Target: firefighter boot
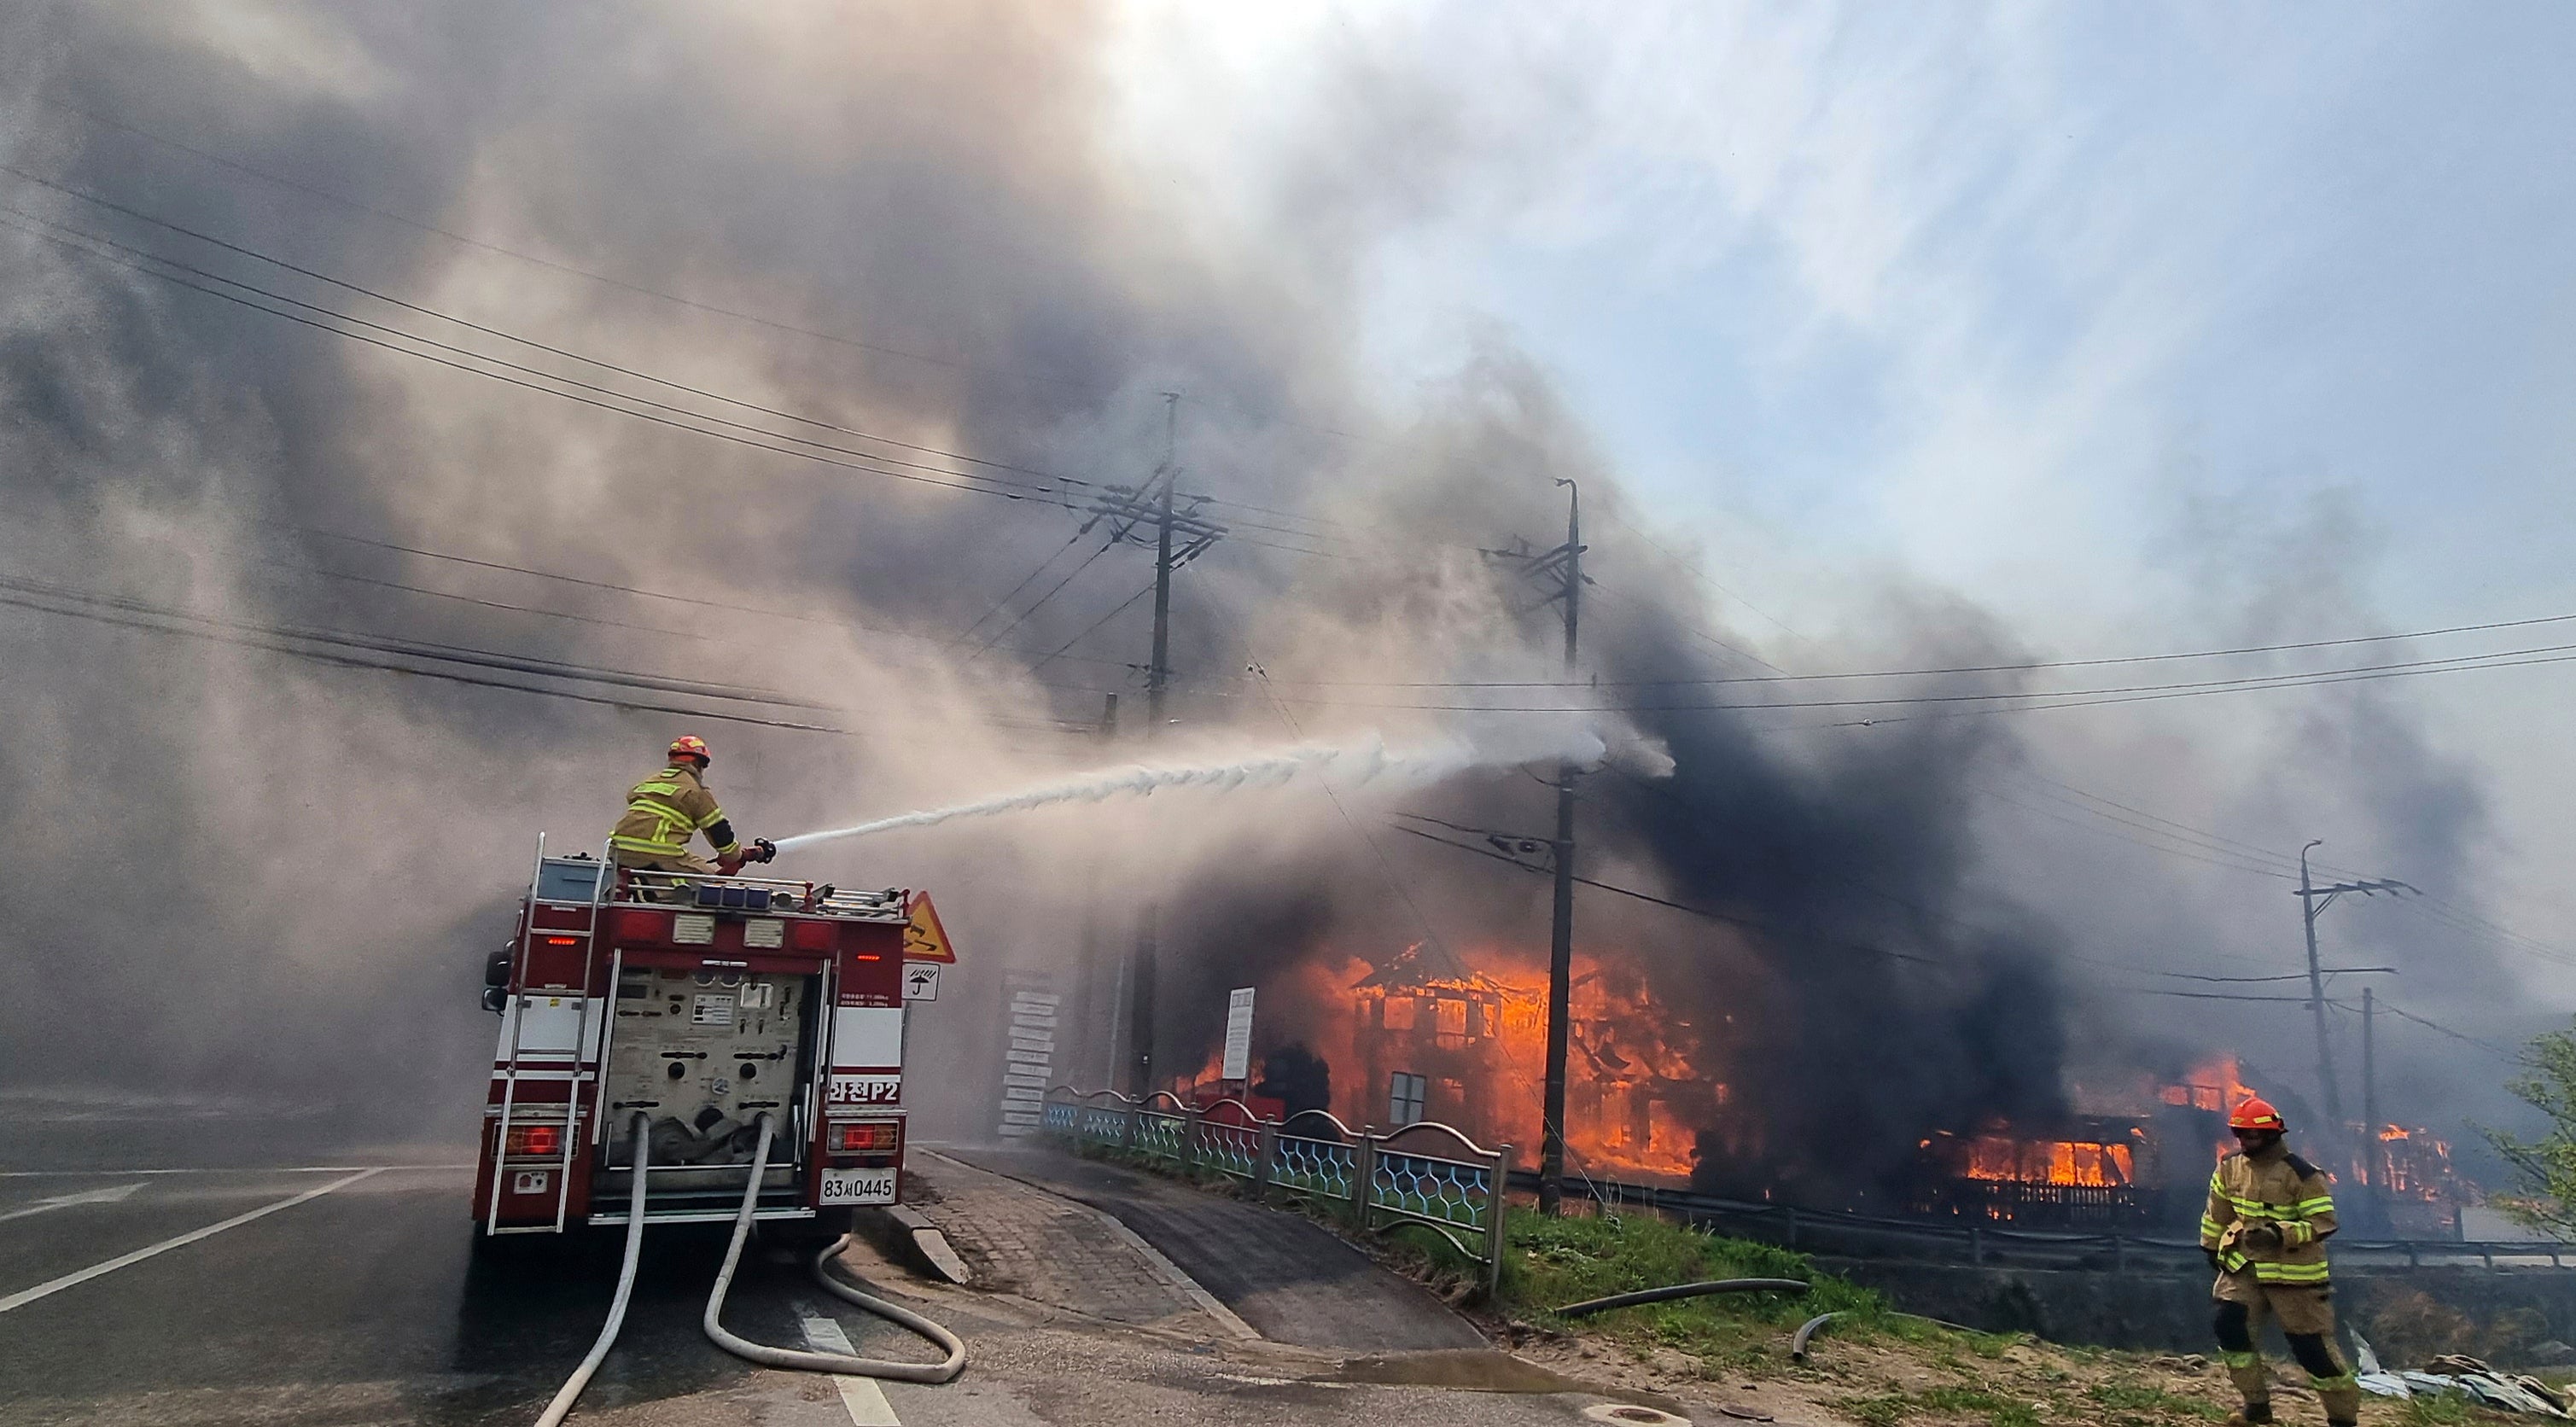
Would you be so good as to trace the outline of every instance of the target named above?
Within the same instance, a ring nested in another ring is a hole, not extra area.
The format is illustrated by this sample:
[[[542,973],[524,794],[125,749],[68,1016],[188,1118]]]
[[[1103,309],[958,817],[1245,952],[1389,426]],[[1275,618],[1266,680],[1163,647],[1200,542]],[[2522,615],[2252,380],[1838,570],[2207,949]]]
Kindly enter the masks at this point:
[[[2324,1409],[2328,1427],[2358,1427],[2361,1394],[2356,1379],[2349,1374],[2337,1379],[2317,1379],[2313,1384]]]
[[[2229,1377],[2243,1399],[2243,1405],[2226,1418],[2227,1427],[2253,1427],[2274,1422],[2266,1367],[2257,1353],[2222,1352],[2222,1357]]]

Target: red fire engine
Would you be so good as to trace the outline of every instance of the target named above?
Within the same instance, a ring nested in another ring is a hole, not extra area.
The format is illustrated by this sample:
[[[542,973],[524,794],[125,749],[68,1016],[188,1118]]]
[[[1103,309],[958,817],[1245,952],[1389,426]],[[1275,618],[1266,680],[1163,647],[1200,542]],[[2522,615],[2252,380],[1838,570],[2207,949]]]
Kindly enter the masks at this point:
[[[628,1223],[639,1133],[649,1157],[648,1223],[734,1220],[765,1128],[773,1135],[751,1217],[833,1239],[846,1230],[850,1207],[899,1202],[905,1130],[902,1073],[907,927],[937,925],[924,897],[896,890],[855,892],[800,881],[628,871],[590,854],[549,855],[540,837],[535,868],[510,946],[487,962],[484,1005],[502,1016],[473,1201],[480,1237],[564,1232],[569,1227]]]

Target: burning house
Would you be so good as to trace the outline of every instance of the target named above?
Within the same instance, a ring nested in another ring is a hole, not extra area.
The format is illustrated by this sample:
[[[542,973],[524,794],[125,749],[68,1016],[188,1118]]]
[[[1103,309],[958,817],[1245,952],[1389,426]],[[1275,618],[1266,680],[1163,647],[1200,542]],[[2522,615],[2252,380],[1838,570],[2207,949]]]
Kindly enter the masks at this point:
[[[1918,1135],[1912,1155],[1880,1185],[1847,1182],[1841,1195],[1799,1183],[1771,1158],[1772,1136],[1736,1093],[1729,1067],[1747,1051],[1728,1013],[1695,1019],[1656,999],[1640,966],[1615,954],[1578,951],[1571,980],[1567,1103],[1569,1164],[1592,1178],[1715,1189],[1745,1198],[1786,1198],[1805,1205],[2024,1227],[2143,1232],[2190,1223],[2200,1210],[2210,1164],[2235,1146],[2225,1124],[2228,1107],[2255,1093],[2235,1056],[2216,1056],[2179,1077],[2137,1076],[2113,1086],[2073,1085],[2064,1113],[2018,1122],[1998,1117]],[[1546,1030],[1544,965],[1491,946],[1455,954],[1418,943],[1376,960],[1326,958],[1262,993],[1266,1003],[1292,1002],[1297,1023],[1331,1063],[1330,1107],[1349,1124],[1385,1129],[1427,1120],[1453,1125],[1483,1143],[1510,1143],[1523,1166],[1535,1164]],[[2347,1213],[2371,1232],[2418,1236],[2446,1233],[2475,1191],[2450,1169],[2448,1146],[2423,1131],[2387,1126],[2372,1141],[2373,1153],[2339,1179],[2361,1187]],[[1214,1094],[1214,1061],[1173,1090]],[[1301,1061],[1317,1054],[1302,1040],[1289,1054]]]

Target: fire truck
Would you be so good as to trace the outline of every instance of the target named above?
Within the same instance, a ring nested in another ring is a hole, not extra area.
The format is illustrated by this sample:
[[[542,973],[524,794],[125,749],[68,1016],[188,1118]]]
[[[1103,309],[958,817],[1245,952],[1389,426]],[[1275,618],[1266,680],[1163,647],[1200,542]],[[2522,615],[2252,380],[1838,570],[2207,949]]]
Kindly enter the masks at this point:
[[[902,1082],[906,945],[948,959],[926,897],[900,890],[856,891],[776,878],[658,873],[615,868],[605,855],[548,853],[543,837],[511,942],[487,961],[483,1005],[501,1016],[473,1201],[479,1241],[630,1222],[639,1137],[651,1177],[644,1223],[729,1221],[748,1197],[752,1216],[792,1238],[838,1239],[853,1207],[900,1201],[905,1130]],[[749,1181],[758,1149],[765,1160],[756,1196]]]

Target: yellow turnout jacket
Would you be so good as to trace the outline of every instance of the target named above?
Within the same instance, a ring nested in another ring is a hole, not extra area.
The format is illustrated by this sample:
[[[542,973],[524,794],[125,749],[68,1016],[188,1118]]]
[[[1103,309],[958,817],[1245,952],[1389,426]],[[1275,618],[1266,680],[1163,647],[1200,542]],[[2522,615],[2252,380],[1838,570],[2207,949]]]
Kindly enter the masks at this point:
[[[626,812],[616,826],[610,840],[613,851],[658,858],[685,857],[691,835],[704,831],[720,856],[730,856],[740,849],[722,810],[693,767],[677,763],[631,788]]]
[[[2222,1267],[2232,1274],[2250,1269],[2263,1285],[2279,1287],[2324,1287],[2329,1273],[2323,1241],[2338,1228],[2328,1180],[2314,1165],[2277,1144],[2257,1158],[2240,1152],[2226,1156],[2214,1170],[2200,1233],[2201,1246],[2218,1254]],[[2277,1248],[2244,1243],[2243,1231],[2264,1223],[2279,1228],[2282,1240]]]

